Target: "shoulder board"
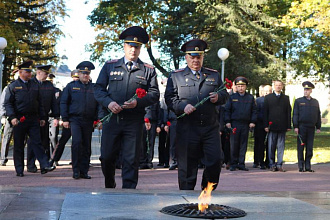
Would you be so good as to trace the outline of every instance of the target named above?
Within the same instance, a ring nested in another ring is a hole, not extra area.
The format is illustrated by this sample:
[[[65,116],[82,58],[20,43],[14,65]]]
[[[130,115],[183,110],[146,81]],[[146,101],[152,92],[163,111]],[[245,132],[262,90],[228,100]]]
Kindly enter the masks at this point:
[[[155,67],[147,63],[144,63],[144,67],[145,66],[149,68],[154,69]]]
[[[105,63],[114,63],[118,61],[118,59],[113,59],[115,60],[109,60]]]
[[[219,72],[218,71],[210,68],[204,67],[204,69],[215,72]]]
[[[180,72],[184,71],[184,68],[180,69],[174,70],[174,72]]]

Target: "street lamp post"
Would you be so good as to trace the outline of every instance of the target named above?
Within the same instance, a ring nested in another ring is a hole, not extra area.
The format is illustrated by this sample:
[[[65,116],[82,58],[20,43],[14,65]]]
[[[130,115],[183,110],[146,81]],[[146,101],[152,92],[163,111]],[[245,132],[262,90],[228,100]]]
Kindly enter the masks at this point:
[[[4,50],[7,45],[7,40],[5,38],[1,37],[0,38],[0,95],[2,92],[2,83],[3,67],[3,62],[5,58],[5,55],[3,53]]]
[[[217,54],[218,56],[222,61],[221,77],[221,78],[224,83],[224,66],[225,62],[224,61],[228,58],[229,54],[229,52],[226,48],[222,48],[220,49],[219,49]]]

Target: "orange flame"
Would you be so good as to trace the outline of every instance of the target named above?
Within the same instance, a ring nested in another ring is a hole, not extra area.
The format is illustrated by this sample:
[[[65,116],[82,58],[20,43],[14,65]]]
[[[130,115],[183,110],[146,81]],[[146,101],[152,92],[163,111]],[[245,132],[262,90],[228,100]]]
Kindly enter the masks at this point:
[[[207,187],[203,190],[198,198],[199,201],[198,208],[201,212],[204,212],[208,207],[208,205],[211,201],[211,193],[213,189],[213,186],[217,183],[211,183],[209,181]]]

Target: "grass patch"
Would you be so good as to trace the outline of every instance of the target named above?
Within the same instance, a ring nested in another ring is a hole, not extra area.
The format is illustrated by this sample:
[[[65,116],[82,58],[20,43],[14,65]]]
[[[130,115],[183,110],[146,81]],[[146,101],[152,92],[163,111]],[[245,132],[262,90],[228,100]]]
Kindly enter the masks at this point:
[[[312,163],[326,163],[330,162],[330,126],[326,126],[321,129],[321,133],[319,134],[315,134],[313,154]],[[284,158],[283,159],[285,162],[296,163],[298,162],[297,155],[297,137],[292,131],[288,132],[287,132],[285,144]],[[254,142],[254,138],[250,136],[249,138],[249,142],[247,151],[246,156],[246,161],[249,162],[253,162],[254,160],[254,154],[253,150]]]

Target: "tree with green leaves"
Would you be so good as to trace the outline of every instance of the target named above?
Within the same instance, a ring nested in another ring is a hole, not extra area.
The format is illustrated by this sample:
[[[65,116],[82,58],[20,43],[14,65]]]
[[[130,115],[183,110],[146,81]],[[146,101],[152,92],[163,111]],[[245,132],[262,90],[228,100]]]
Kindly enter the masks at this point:
[[[307,76],[312,74],[319,77],[321,80],[326,78],[330,73],[330,18],[329,14],[330,8],[330,0],[299,0],[301,1],[294,0],[292,3],[288,13],[283,16],[281,25],[284,27],[289,28],[294,36],[289,45],[290,48],[289,53],[290,58],[289,61],[290,65],[294,67],[297,72],[297,75]]]
[[[17,0],[19,1],[14,1],[0,0],[0,11],[2,12],[0,15],[0,36],[7,38],[8,45],[4,52],[6,56],[4,61],[3,82],[6,83],[9,81],[10,72],[14,69],[16,65],[20,63],[24,60],[33,60],[41,64],[48,63],[56,63],[58,59],[55,49],[56,42],[63,33],[60,30],[56,23],[56,17],[66,17],[64,0],[49,0],[27,1]]]

